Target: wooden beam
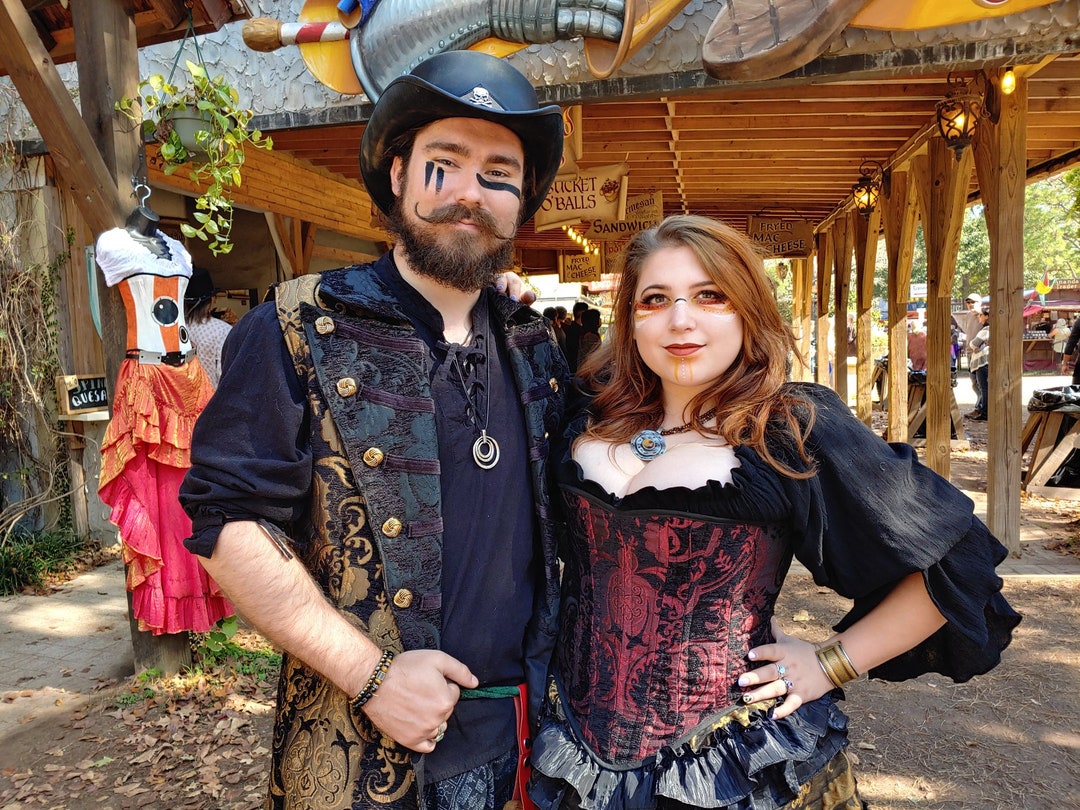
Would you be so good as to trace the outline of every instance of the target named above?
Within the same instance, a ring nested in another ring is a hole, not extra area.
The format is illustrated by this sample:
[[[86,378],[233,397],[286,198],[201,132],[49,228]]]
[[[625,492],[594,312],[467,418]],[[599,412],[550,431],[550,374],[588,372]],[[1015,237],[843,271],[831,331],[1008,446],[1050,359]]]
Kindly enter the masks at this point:
[[[817,295],[815,365],[815,378],[818,383],[832,387],[829,372],[829,327],[828,316],[831,288],[832,273],[835,261],[835,241],[833,233],[829,230],[815,234],[816,248],[815,253],[817,261]]]
[[[1021,412],[1023,407],[1022,388],[1023,229],[1025,192],[1025,141],[1028,80],[1018,76],[1016,90],[1010,95],[1001,97],[1001,110],[996,122],[988,118],[979,122],[975,145],[975,167],[983,198],[990,245],[990,342],[988,422],[988,526],[1015,556],[1020,554]],[[1001,71],[992,71],[988,77],[991,82],[997,81]]]
[[[149,0],[150,5],[156,15],[161,21],[164,28],[171,29],[175,28],[187,19],[187,10],[184,4],[181,0]]]
[[[927,373],[926,464],[944,477],[949,478],[953,432],[952,410],[953,396],[951,382],[951,297],[963,215],[972,169],[972,152],[970,148],[963,150],[959,159],[940,137],[934,137],[928,144],[929,189],[922,194],[929,199],[929,210],[924,213],[923,223],[927,250]]]
[[[873,364],[871,341],[872,331],[872,319],[870,309],[873,298],[875,267],[882,213],[880,204],[868,217],[857,215],[853,217],[856,278],[856,416],[869,426],[872,414],[872,390]]]
[[[245,152],[242,185],[234,189],[232,196],[235,204],[241,207],[271,212],[309,222],[337,233],[372,240],[386,240],[386,231],[375,223],[375,210],[367,193],[358,183],[323,171],[282,153],[249,147]],[[151,143],[147,148],[150,180],[156,185],[190,194],[198,194],[201,188],[183,172],[165,176],[158,153],[158,147]]]
[[[834,265],[835,269],[834,304],[834,371],[833,388],[844,402],[848,402],[847,355],[847,317],[851,275],[851,261],[853,245],[853,229],[852,216],[859,216],[853,212],[848,216],[838,218],[834,223],[832,229],[835,239]]]
[[[887,388],[888,392],[888,420],[887,437],[889,441],[908,442],[907,349],[907,310],[917,222],[917,208],[915,184],[908,171],[895,171],[891,177],[891,194],[882,196],[882,215],[886,241],[886,251],[888,266],[888,354],[889,360]]]
[[[96,233],[123,223],[126,213],[115,183],[51,58],[44,48],[24,7],[20,0],[0,0],[0,50],[4,55],[4,63],[21,99],[29,111],[51,154],[60,180],[72,195],[83,217]]]

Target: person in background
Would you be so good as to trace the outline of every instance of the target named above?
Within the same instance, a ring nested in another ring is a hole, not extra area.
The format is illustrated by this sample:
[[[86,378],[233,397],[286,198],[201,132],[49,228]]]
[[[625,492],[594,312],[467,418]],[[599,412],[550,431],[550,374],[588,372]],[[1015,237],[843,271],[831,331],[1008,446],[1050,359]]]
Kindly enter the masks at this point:
[[[374,262],[301,277],[277,286],[274,299],[248,312],[226,342],[220,387],[195,428],[190,471],[181,498],[195,525],[187,544],[253,625],[283,649],[266,808],[501,809],[513,794],[522,742],[538,709],[557,622],[559,567],[547,485],[548,434],[557,432],[570,375],[547,322],[523,302],[496,292],[495,278],[511,264],[515,231],[538,210],[560,166],[564,126],[558,105],[539,107],[532,84],[508,62],[477,51],[454,50],[434,55],[388,85],[372,111],[359,149],[363,183],[388,221],[395,247]],[[520,687],[528,683],[532,705],[518,714]]]
[[[578,353],[582,330],[581,320],[583,312],[590,307],[586,302],[578,301],[572,307],[572,319],[564,323],[564,331],[566,336],[565,353],[572,373],[576,371],[578,364]]]
[[[228,323],[213,316],[212,309],[218,289],[214,286],[209,270],[195,265],[185,293],[185,320],[191,343],[195,347],[199,360],[216,390],[219,383],[221,372],[221,356],[223,345],[232,328]]]
[[[1065,318],[1059,316],[1048,335],[1052,342],[1052,351],[1058,361],[1064,359],[1064,350],[1068,341],[1070,329]]]
[[[907,338],[909,369],[913,371],[925,371],[927,367],[927,336],[924,326],[918,322],[909,322]]]
[[[1062,351],[1062,358],[1060,368],[1062,374],[1067,373],[1069,360],[1074,356],[1080,343],[1080,314],[1075,317],[1065,345]],[[1071,385],[1080,385],[1080,364],[1074,360],[1073,363]]]
[[[551,440],[565,562],[560,630],[539,734],[533,744],[530,796],[541,809],[862,808],[848,758],[842,687],[864,675],[898,681],[935,671],[960,683],[995,666],[1020,619],[1000,594],[1002,581],[993,569],[1008,553],[974,514],[970,499],[920,462],[910,445],[885,443],[827,387],[785,381],[788,359],[799,354],[795,338],[777,308],[761,257],[747,235],[702,216],[675,216],[631,239],[613,309],[614,333],[579,369],[580,397],[568,405],[568,426]],[[831,636],[816,644],[787,634],[773,611],[793,556],[809,569],[817,583],[854,602]]]
[[[556,307],[548,307],[543,310],[544,317],[548,320],[555,335],[558,344],[565,354],[565,332],[563,331],[562,322]],[[563,315],[565,315],[565,309],[563,309]]]
[[[977,388],[977,399],[974,409],[967,414],[967,418],[977,421],[986,421],[988,412],[989,348],[990,335],[989,320],[989,308],[983,305],[978,314],[980,329],[968,344],[971,351],[969,366],[976,378]]]
[[[953,313],[952,318],[962,332],[961,341],[962,355],[967,361],[969,376],[974,392],[978,397],[978,383],[970,364],[971,351],[969,347],[971,341],[980,329],[979,312],[982,306],[982,296],[974,292],[967,295],[964,300],[964,311]],[[958,358],[958,368],[961,363]]]
[[[581,316],[582,333],[579,341],[578,356],[579,367],[601,344],[600,328],[601,324],[601,314],[599,310],[592,308],[584,310]]]

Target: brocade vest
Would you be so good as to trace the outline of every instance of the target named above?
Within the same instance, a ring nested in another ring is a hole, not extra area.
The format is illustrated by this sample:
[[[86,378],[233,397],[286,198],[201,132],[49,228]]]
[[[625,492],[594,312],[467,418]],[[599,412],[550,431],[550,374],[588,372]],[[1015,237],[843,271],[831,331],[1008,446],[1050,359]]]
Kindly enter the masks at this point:
[[[663,748],[709,730],[716,717],[743,703],[736,677],[749,666],[745,654],[755,646],[772,642],[769,622],[792,556],[779,528],[683,514],[619,510],[575,489],[563,490],[570,534],[578,539],[573,560],[566,565],[566,593],[580,596],[563,600],[557,672],[559,691],[580,739],[605,762],[614,767],[634,767]]]
[[[428,350],[395,299],[361,266],[288,281],[275,289],[279,320],[301,384],[307,388],[314,479],[306,521],[293,527],[293,544],[302,560],[331,601],[382,648],[396,651],[440,647],[442,512],[435,406],[430,393]],[[416,808],[418,799],[411,752],[379,734],[363,713],[349,710],[349,696],[301,662],[286,655],[282,665],[268,807],[325,810],[348,808]],[[546,322],[533,311],[508,299],[497,302],[513,375],[525,419],[539,557],[536,605],[524,644],[527,679],[538,704],[556,631],[559,592],[558,567],[547,483],[548,436],[560,423],[568,371]]]

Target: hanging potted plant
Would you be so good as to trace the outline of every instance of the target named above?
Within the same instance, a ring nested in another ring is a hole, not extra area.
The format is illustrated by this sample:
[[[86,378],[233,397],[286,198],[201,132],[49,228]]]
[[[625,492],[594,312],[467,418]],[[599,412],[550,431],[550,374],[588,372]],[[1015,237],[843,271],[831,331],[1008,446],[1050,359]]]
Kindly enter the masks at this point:
[[[140,82],[137,97],[125,97],[115,103],[116,110],[142,125],[144,136],[158,140],[165,174],[170,175],[182,170],[203,188],[195,203],[197,227],[185,223],[180,226],[185,236],[202,240],[215,255],[227,253],[233,248],[230,239],[233,215],[230,191],[241,184],[241,171],[247,146],[272,149],[272,139],[259,131],[248,129],[254,114],[252,110],[239,107],[239,92],[221,76],[210,77],[204,65],[186,61],[191,83],[181,90],[157,73]]]

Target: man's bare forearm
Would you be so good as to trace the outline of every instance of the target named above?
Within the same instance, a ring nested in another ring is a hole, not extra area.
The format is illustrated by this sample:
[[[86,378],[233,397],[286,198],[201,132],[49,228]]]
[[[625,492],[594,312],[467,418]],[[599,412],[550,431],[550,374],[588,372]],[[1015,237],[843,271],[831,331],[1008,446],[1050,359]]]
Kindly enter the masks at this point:
[[[229,522],[223,527],[211,558],[198,558],[247,621],[276,644],[320,672],[351,696],[359,692],[379,660],[382,651],[360,630],[351,624],[327,599],[298,559],[286,557],[261,526],[251,521]]]

